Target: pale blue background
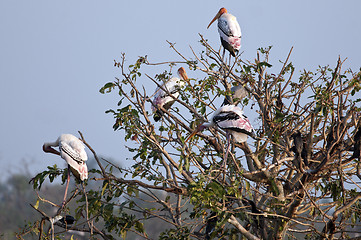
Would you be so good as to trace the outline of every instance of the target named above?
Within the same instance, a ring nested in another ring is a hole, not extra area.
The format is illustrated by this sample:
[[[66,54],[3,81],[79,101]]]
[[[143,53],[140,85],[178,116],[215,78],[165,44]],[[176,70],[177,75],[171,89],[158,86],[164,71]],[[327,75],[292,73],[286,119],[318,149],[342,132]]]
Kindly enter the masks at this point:
[[[0,175],[5,177],[12,173],[29,170],[32,174],[45,169],[47,165],[56,163],[64,167],[66,163],[53,156],[45,155],[41,148],[44,141],[54,141],[60,133],[70,133],[77,134],[77,130],[81,130],[88,141],[99,154],[115,159],[125,165],[127,154],[124,147],[123,134],[112,130],[113,118],[103,112],[115,106],[118,99],[115,94],[102,95],[98,92],[99,88],[119,75],[119,70],[113,67],[114,59],[119,60],[122,52],[126,52],[129,66],[139,56],[148,55],[148,59],[153,62],[172,60],[181,60],[169,47],[166,40],[177,43],[176,47],[187,56],[192,57],[189,45],[197,52],[201,51],[198,33],[202,33],[217,50],[220,44],[216,24],[207,30],[206,26],[221,7],[226,7],[238,20],[242,29],[242,43],[243,59],[254,60],[257,48],[273,45],[271,60],[274,64],[275,73],[280,66],[279,60],[284,60],[293,45],[294,49],[291,59],[296,68],[296,77],[303,68],[314,70],[320,65],[335,66],[338,56],[348,59],[344,66],[357,72],[361,65],[361,20],[360,15],[361,1],[355,0],[337,1],[333,0],[311,1],[275,1],[263,0],[241,1],[164,1],[54,1],[24,0],[10,1],[0,0],[0,7],[0,137]],[[143,78],[145,87],[156,88],[147,79]],[[154,76],[155,72],[150,69],[147,73]]]

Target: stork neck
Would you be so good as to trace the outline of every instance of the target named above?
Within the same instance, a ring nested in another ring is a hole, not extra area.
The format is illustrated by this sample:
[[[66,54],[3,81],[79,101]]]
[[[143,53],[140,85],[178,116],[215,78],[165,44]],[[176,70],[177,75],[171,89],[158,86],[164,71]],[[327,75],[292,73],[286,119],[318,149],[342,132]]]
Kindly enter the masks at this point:
[[[210,122],[206,122],[201,125],[201,131],[207,128],[213,127],[214,126],[214,122],[212,121]]]
[[[54,146],[58,146],[58,141],[55,142],[45,143],[44,143],[43,147],[43,151],[46,152],[56,154],[56,155],[60,155],[60,152],[56,150],[53,148],[51,147]]]

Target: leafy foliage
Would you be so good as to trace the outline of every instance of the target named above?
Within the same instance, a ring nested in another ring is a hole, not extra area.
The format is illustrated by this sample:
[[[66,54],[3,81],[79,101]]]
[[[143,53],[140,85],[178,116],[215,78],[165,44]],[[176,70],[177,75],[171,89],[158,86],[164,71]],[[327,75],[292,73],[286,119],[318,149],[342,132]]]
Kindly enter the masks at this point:
[[[53,182],[55,178],[61,174],[63,172],[62,179],[62,180],[64,184],[67,174],[67,169],[63,171],[61,170],[57,168],[57,165],[52,165],[54,166],[47,166],[48,170],[42,172],[38,174],[33,178],[32,179],[34,189],[40,189],[43,183],[46,179],[48,177],[51,183],[52,182]]]
[[[141,57],[133,64],[126,68],[125,54],[114,64],[122,73],[114,82],[108,82],[99,91],[103,94],[119,94],[117,109],[110,109],[105,112],[114,117],[113,130],[122,132],[134,164],[128,168],[122,168],[116,163],[99,159],[88,143],[82,139],[93,152],[100,170],[93,170],[90,181],[100,182],[99,187],[82,192],[77,211],[79,219],[86,213],[84,231],[104,239],[129,238],[129,233],[148,239],[202,239],[221,238],[238,239],[241,235],[249,239],[291,239],[295,238],[324,239],[353,237],[360,220],[359,200],[361,195],[357,181],[361,179],[360,167],[359,140],[356,133],[361,127],[360,104],[361,74],[342,70],[343,61],[339,58],[335,67],[320,67],[314,71],[304,70],[297,75],[296,67],[290,61],[291,52],[279,67],[269,62],[271,47],[259,49],[254,62],[243,60],[240,55],[230,60],[223,59],[221,54],[213,49],[202,36],[200,42],[205,51],[186,59],[170,42],[170,47],[178,53],[184,62],[149,63],[146,57]],[[220,106],[225,96],[231,97],[231,86],[242,85],[248,94],[240,104],[256,129],[255,136],[240,144],[232,142],[231,151],[228,156],[226,169],[220,169],[226,151],[225,132],[215,128],[198,134],[189,143],[184,140],[200,123],[210,120],[210,114]],[[190,76],[171,109],[161,109],[164,113],[160,122],[153,122],[151,109],[153,91],[171,77],[175,67],[185,66]],[[49,177],[51,181],[60,173],[54,166],[34,177],[34,187],[39,189],[45,178]],[[161,65],[167,69],[153,77],[145,73],[146,69]],[[152,233],[154,219],[163,223],[162,232]],[[148,89],[141,84],[147,81],[153,83],[154,88]],[[295,138],[300,133],[300,140]]]

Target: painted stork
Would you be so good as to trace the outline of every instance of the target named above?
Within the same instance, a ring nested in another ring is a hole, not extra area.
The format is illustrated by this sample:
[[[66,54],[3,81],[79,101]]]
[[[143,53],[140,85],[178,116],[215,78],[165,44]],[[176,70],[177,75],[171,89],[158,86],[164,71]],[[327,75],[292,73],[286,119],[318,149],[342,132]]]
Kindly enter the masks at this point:
[[[187,138],[185,142],[186,142],[199,132],[204,130],[204,129],[216,126],[221,129],[226,130],[227,146],[225,157],[223,163],[223,167],[225,167],[226,162],[228,154],[230,147],[230,140],[232,135],[236,142],[241,143],[246,141],[248,136],[252,134],[253,128],[249,121],[247,117],[243,115],[243,111],[238,107],[234,105],[225,105],[214,112],[210,122],[204,123],[198,126],[194,132]]]
[[[159,121],[164,113],[160,110],[160,106],[167,110],[172,106],[175,101],[175,99],[179,97],[179,92],[180,88],[184,86],[185,82],[184,81],[188,79],[188,77],[184,68],[180,67],[177,72],[180,78],[174,77],[170,78],[167,82],[163,84],[161,88],[159,87],[156,89],[154,98],[152,102],[152,110],[154,114],[153,118],[154,118],[155,121]]]
[[[88,178],[88,172],[87,167],[85,163],[88,159],[85,151],[85,147],[82,141],[73,135],[71,134],[63,134],[54,142],[44,143],[43,147],[43,151],[48,153],[52,153],[60,156],[67,162],[68,166],[68,174],[66,186],[63,203],[62,208],[66,201],[66,197],[70,179],[70,170],[76,178],[82,181]],[[59,151],[58,151],[52,147],[59,147]]]
[[[231,92],[232,96],[233,104],[236,105],[244,98],[248,95],[248,94],[245,88],[241,85],[236,85],[231,88]],[[231,98],[228,94],[225,98],[223,103],[222,106],[224,105],[228,105],[232,104]]]
[[[227,11],[225,8],[221,8],[217,14],[210,23],[207,28],[208,29],[214,21],[218,19],[218,31],[220,35],[221,42],[223,47],[228,50],[234,58],[240,49],[241,45],[241,30],[236,18],[236,17],[231,14],[227,13]],[[224,51],[223,54],[224,56]]]

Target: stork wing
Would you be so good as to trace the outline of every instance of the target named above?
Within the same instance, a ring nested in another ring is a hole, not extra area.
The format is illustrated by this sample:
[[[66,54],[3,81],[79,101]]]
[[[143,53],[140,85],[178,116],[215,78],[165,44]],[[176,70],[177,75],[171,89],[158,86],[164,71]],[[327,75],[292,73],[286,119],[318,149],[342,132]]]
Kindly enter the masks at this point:
[[[219,30],[227,36],[229,37],[233,36],[231,29],[228,23],[227,19],[223,18],[219,18],[218,21],[218,26]]]
[[[60,142],[59,147],[61,152],[61,156],[66,160],[64,155],[66,155],[68,156],[75,161],[80,162],[86,161],[87,160],[87,156],[85,150],[84,151],[84,146],[71,142],[69,144],[65,142]]]
[[[156,106],[162,106],[166,103],[170,101],[174,101],[174,98],[176,98],[179,96],[179,92],[180,88],[184,85],[184,82],[178,78],[174,77],[170,79],[166,82],[166,83],[156,89],[154,98],[152,102],[152,110],[154,113],[157,109]]]
[[[230,37],[234,37],[241,38],[241,30],[236,18],[232,15],[228,14],[225,16],[223,16],[218,19],[218,28],[219,32],[224,34],[225,36]]]
[[[213,121],[220,127],[223,128],[218,124],[223,124],[221,125],[227,127],[232,120],[236,120],[239,119],[239,115],[236,113],[232,111],[223,111],[225,112],[221,112],[213,117]]]
[[[247,117],[238,115],[236,112],[231,111],[229,112],[222,112],[216,116],[214,116],[213,120],[219,128],[226,130],[230,130],[238,132],[246,133],[251,133],[253,129]]]
[[[60,142],[59,146],[60,150],[61,157],[65,160],[70,167],[75,177],[83,181],[88,178],[88,171],[85,162],[87,160],[87,156],[84,147],[81,143],[82,142],[75,142],[73,141],[68,143],[64,142]]]
[[[172,77],[172,78],[168,80],[164,86],[164,87],[169,93],[173,95],[174,94],[180,91],[181,87],[184,86],[184,81],[176,77]]]

